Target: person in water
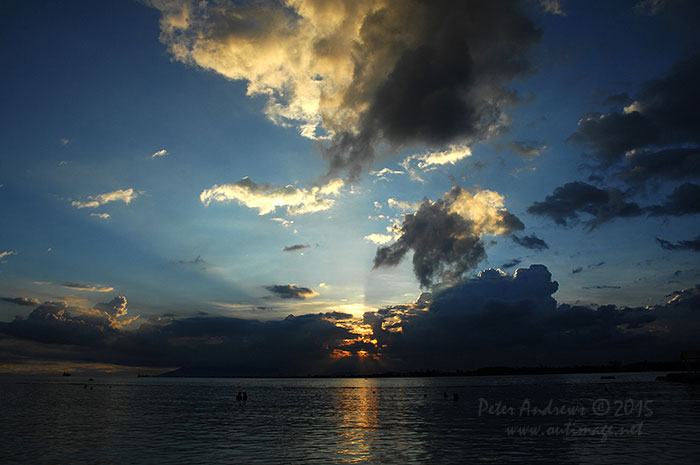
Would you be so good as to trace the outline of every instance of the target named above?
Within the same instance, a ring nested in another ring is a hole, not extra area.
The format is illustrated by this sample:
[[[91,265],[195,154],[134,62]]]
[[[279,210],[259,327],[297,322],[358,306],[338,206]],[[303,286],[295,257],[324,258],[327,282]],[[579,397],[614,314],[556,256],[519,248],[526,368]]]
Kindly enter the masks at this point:
[[[242,395],[242,399],[243,401],[247,401],[248,395],[247,397],[247,393],[244,391]]]
[[[241,401],[242,399],[242,395],[240,391],[237,394],[236,399],[237,401]]]

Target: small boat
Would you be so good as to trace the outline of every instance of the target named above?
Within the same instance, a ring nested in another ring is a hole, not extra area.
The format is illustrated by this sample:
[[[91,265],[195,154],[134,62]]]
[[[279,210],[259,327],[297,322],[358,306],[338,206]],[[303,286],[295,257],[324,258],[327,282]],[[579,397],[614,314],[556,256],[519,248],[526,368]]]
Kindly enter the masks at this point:
[[[615,379],[617,378],[613,375],[603,375],[599,378],[602,379]]]
[[[65,371],[62,374],[62,376],[71,376],[71,374],[69,372]]]

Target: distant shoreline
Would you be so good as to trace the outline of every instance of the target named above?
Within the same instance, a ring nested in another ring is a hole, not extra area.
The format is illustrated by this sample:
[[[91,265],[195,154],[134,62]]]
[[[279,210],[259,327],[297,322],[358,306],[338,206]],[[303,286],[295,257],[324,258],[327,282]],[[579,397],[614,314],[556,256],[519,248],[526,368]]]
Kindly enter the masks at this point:
[[[405,378],[428,377],[463,377],[486,376],[518,376],[560,374],[597,374],[647,372],[663,372],[684,371],[688,368],[682,362],[648,362],[644,361],[626,364],[588,365],[559,366],[513,367],[500,366],[479,368],[475,370],[457,370],[453,371],[437,370],[424,370],[401,372],[390,372],[361,374],[355,373],[342,373],[318,375],[288,375],[276,374],[272,375],[250,374],[227,374],[224,369],[218,370],[212,370],[197,368],[182,368],[161,374],[152,377],[205,378],[291,378],[303,379],[324,378]]]

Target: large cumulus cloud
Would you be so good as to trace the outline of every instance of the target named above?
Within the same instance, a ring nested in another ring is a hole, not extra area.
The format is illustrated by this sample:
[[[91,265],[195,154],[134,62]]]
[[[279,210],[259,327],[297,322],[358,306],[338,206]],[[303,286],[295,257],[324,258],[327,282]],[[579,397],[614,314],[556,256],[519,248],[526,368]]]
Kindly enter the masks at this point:
[[[487,2],[453,2],[413,0],[348,0],[333,2],[317,0],[294,0],[246,3],[150,0],[151,4],[161,12],[161,40],[175,59],[213,71],[231,79],[247,81],[248,95],[266,98],[265,112],[272,121],[282,126],[295,125],[305,137],[331,140],[322,150],[329,162],[331,171],[344,170],[356,175],[372,161],[377,144],[383,141],[395,144],[418,142],[434,146],[457,140],[474,140],[486,137],[498,126],[502,107],[517,98],[507,84],[529,72],[528,53],[539,40],[540,32],[515,0],[499,0]]]
[[[384,363],[403,370],[430,368],[449,370],[490,365],[520,366],[588,364],[607,363],[610,359],[631,362],[645,360],[676,360],[681,349],[693,346],[700,329],[700,286],[677,293],[668,303],[645,308],[631,308],[606,305],[595,307],[558,304],[552,296],[558,286],[545,266],[533,265],[526,269],[518,269],[513,276],[493,269],[482,272],[477,279],[468,280],[434,293],[431,297],[412,304],[389,307],[365,314],[364,319],[373,328],[373,335],[381,346]]]
[[[392,244],[377,248],[374,260],[374,268],[393,266],[397,265],[409,251],[413,251],[413,270],[422,287],[427,287],[440,281],[457,281],[468,271],[473,269],[486,258],[485,247],[481,237],[485,235],[503,235],[524,229],[523,223],[505,208],[503,197],[496,192],[485,190],[472,193],[459,187],[454,187],[436,202],[425,199],[415,213],[405,215],[402,223],[397,229],[397,240]]]
[[[94,308],[71,307],[64,301],[49,301],[39,305],[25,318],[19,316],[9,323],[0,323],[0,331],[12,336],[30,339],[45,343],[88,345],[93,344],[102,344],[111,337],[117,335],[120,329],[134,321],[137,317],[125,317],[127,313],[127,302],[125,297],[119,296],[106,303],[97,303]]]

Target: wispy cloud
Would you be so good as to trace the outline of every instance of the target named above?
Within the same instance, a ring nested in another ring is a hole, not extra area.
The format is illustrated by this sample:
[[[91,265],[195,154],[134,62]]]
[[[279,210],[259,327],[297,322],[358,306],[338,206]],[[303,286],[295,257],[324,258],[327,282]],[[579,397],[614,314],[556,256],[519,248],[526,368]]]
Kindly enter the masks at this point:
[[[260,215],[270,214],[279,207],[285,207],[288,215],[295,215],[328,210],[334,205],[335,201],[330,197],[338,195],[345,182],[338,178],[330,181],[325,185],[308,188],[299,188],[289,185],[283,187],[266,184],[257,184],[247,177],[233,184],[215,185],[201,193],[200,200],[206,207],[212,202],[229,202],[233,200],[246,207],[258,209]]]
[[[667,250],[687,250],[700,251],[700,235],[694,239],[682,240],[675,243],[670,241],[658,238],[656,240],[659,246]]]
[[[270,218],[271,221],[274,221],[282,225],[283,227],[288,228],[293,226],[294,222],[293,220],[288,220],[284,218],[273,217],[275,218]]]
[[[454,165],[457,162],[472,155],[470,147],[466,145],[451,145],[447,150],[439,151],[427,152],[423,154],[417,154],[409,156],[402,161],[402,166],[407,166],[414,160],[416,161],[418,168],[425,170],[426,169],[430,169],[441,165],[450,164]]]
[[[287,246],[282,249],[283,252],[292,252],[302,250],[308,248],[310,248],[310,245],[306,244],[295,244],[297,245]]]
[[[549,248],[546,242],[542,239],[533,234],[532,235],[520,236],[513,234],[511,237],[514,242],[524,247],[534,250],[543,250]]]
[[[503,264],[502,264],[500,268],[505,269],[511,268],[516,266],[520,264],[522,261],[521,259],[517,258],[515,258]]]
[[[142,194],[141,192],[135,192],[133,188],[121,189],[93,196],[88,196],[88,201],[73,201],[72,205],[80,209],[85,208],[96,208],[107,203],[118,201],[123,202],[128,205],[132,201]]]
[[[82,291],[99,292],[101,293],[112,292],[115,288],[103,285],[92,285],[74,282],[67,282],[62,284],[63,287]]]
[[[2,261],[6,258],[10,256],[17,255],[18,253],[17,251],[11,250],[5,250],[7,251],[0,252],[0,261]]]
[[[400,170],[393,170],[386,167],[378,171],[370,171],[369,174],[377,178],[374,182],[381,180],[388,181],[390,175],[401,175],[406,173]]]
[[[151,155],[151,158],[155,158],[164,156],[168,155],[168,153],[166,149],[162,149],[155,152]]]
[[[91,213],[90,216],[96,217],[101,219],[106,220],[110,219],[111,217],[109,214],[105,213]]]

